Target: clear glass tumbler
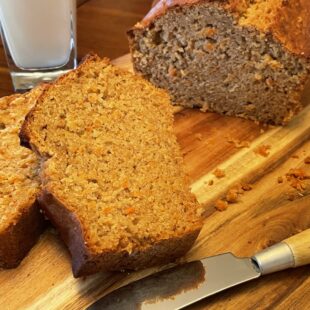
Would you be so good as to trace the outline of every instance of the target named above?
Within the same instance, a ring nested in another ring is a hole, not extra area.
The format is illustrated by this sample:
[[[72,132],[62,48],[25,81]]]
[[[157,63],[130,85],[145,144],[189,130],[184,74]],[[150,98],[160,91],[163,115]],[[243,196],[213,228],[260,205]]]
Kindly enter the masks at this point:
[[[0,0],[0,13],[1,35],[14,88],[17,91],[25,91],[44,81],[50,81],[62,74],[76,67],[77,63],[76,34],[76,0]]]

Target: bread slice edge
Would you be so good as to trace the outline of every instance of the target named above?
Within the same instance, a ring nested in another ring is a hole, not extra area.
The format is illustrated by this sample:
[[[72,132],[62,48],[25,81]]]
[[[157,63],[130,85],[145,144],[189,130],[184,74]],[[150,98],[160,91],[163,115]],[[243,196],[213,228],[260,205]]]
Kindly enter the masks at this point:
[[[201,228],[200,226],[182,236],[177,236],[172,238],[160,240],[143,250],[134,250],[131,254],[126,251],[110,251],[99,253],[91,253],[87,247],[84,240],[82,224],[74,213],[69,210],[56,198],[47,190],[43,190],[38,198],[41,206],[47,216],[59,232],[62,239],[68,248],[72,258],[72,268],[73,274],[76,278],[93,274],[99,271],[135,270],[168,263],[185,254],[191,248],[199,233]]]

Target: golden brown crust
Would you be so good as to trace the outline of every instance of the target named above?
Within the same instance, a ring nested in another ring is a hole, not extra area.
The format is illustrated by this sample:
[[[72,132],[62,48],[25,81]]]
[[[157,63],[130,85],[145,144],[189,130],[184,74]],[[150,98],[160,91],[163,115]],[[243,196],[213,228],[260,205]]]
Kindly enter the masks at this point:
[[[261,21],[266,16],[261,16],[260,13],[249,21],[248,25],[250,25],[265,33],[270,33],[288,50],[293,53],[301,56],[310,57],[310,1],[306,0],[295,0],[279,1],[270,1],[270,6],[273,11],[271,15],[271,21],[268,16],[262,23]],[[201,3],[210,2],[218,3],[230,12],[234,13],[240,20],[247,15],[247,10],[251,7],[252,3],[247,0],[238,1],[240,0],[160,0],[154,2],[152,8],[142,21],[136,24],[133,29],[129,31],[129,36],[132,30],[147,28],[153,21],[166,13],[170,9],[177,6],[189,6]],[[273,2],[276,4],[271,6]]]
[[[166,13],[168,9],[177,6],[192,5],[200,2],[211,1],[215,1],[213,0],[159,0],[153,2],[153,6],[149,13],[144,17],[142,21],[136,24],[133,29],[142,29],[149,26],[153,21]]]
[[[42,215],[39,210],[37,202],[35,202],[31,207],[26,210],[16,219],[16,223],[12,223],[5,231],[1,232],[0,237],[0,268],[14,268],[18,266],[22,260],[37,241],[39,237],[45,226],[45,222]]]
[[[200,227],[182,236],[159,241],[144,250],[138,251],[134,251],[130,254],[126,251],[100,253],[100,255],[91,253],[85,245],[85,240],[83,233],[82,225],[76,215],[68,210],[61,202],[54,198],[52,194],[45,190],[41,194],[39,198],[39,202],[47,216],[59,231],[62,238],[69,249],[72,259],[72,268],[74,277],[79,277],[89,275],[97,272],[100,270],[114,271],[112,270],[135,270],[145,268],[170,262],[183,255],[189,250],[200,232]]]
[[[302,55],[306,57],[310,57],[310,0],[292,0],[290,1],[283,1],[283,4],[277,15],[277,17],[274,21],[270,28],[270,30],[279,41],[289,50],[296,54]]]
[[[29,134],[28,126],[27,125],[29,121],[32,117],[33,109],[34,111],[35,107],[34,105],[32,108],[25,117],[24,121],[22,125],[18,134],[19,135],[20,143],[21,146],[28,148],[35,152],[38,156],[39,154],[34,146],[33,148],[32,145],[31,146],[28,138]],[[50,86],[50,84],[47,84],[39,97],[37,101],[40,100],[46,91]]]

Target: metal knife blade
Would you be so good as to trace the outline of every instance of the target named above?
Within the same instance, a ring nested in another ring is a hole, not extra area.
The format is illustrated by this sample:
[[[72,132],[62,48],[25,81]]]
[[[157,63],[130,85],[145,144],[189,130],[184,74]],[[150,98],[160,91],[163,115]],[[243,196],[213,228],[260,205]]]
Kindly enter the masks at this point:
[[[237,285],[260,277],[261,273],[251,258],[238,258],[230,253],[226,253],[220,255],[209,257],[202,260],[188,263],[171,268],[152,275],[114,291],[92,305],[88,310],[97,310],[101,309],[108,310],[125,310],[143,309],[148,310],[177,309],[181,309],[216,293]]]

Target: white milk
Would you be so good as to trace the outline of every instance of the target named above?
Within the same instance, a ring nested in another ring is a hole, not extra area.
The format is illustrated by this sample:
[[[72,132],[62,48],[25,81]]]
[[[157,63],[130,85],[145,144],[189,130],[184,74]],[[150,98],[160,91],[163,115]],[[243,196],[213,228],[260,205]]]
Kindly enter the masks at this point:
[[[8,47],[12,58],[16,66],[27,69],[54,67],[62,66],[67,63],[70,56],[72,31],[75,36],[75,29],[72,30],[71,18],[75,18],[75,10],[76,0],[0,0],[0,20]],[[72,24],[75,25],[75,19]]]

